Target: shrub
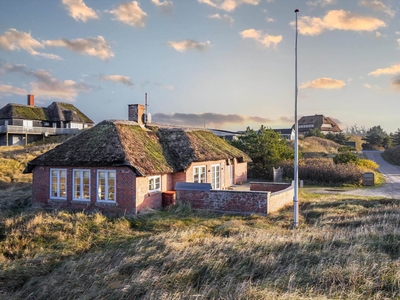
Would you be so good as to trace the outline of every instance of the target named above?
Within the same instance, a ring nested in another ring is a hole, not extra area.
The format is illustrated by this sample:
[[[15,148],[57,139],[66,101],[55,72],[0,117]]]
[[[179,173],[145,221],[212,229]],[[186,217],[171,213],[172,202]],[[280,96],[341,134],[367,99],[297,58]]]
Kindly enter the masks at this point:
[[[334,163],[337,164],[344,164],[353,163],[357,163],[359,159],[357,155],[351,152],[344,152],[346,153],[341,153],[337,155],[333,158]]]
[[[352,163],[344,164],[337,164],[333,163],[332,159],[324,158],[307,158],[309,159],[304,159],[299,162],[299,178],[305,181],[305,183],[312,184],[353,184],[357,185],[361,183],[362,176],[363,172],[358,166]],[[283,176],[288,178],[293,179],[293,161],[284,161],[277,165],[283,168]]]
[[[343,153],[352,151],[351,150],[351,148],[347,146],[342,146],[344,147],[339,147],[338,150],[338,152]]]
[[[366,159],[359,159],[357,163],[358,166],[362,168],[375,171],[378,170],[379,166],[376,162]]]
[[[385,150],[385,152],[381,155],[385,158],[384,159],[391,163],[398,165],[400,165],[400,146],[396,146],[396,147],[389,149]]]

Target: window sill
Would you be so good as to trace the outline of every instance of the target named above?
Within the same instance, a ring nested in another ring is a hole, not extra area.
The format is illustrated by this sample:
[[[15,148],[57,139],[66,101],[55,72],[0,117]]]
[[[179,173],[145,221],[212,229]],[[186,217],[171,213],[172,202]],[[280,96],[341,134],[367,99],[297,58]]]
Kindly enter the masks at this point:
[[[65,198],[51,198],[47,201],[52,202],[65,202],[68,200]]]
[[[109,207],[117,206],[117,203],[116,202],[108,201],[97,201],[95,204],[95,206],[111,206]]]
[[[90,203],[90,202],[89,198],[88,200],[78,199],[74,199],[73,198],[72,203],[79,203],[86,204]]]

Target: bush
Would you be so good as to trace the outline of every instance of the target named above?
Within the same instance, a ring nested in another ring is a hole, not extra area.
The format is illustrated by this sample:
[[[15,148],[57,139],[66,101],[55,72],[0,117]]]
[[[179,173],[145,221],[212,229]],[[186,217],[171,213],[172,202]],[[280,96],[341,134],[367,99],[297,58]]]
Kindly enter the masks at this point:
[[[366,159],[359,159],[357,163],[358,166],[365,169],[369,170],[376,171],[378,170],[379,166],[376,162]]]
[[[305,183],[312,184],[352,184],[359,185],[361,182],[363,172],[358,166],[352,163],[346,164],[337,164],[333,163],[332,159],[324,158],[307,158],[309,159],[304,159],[299,162],[299,178],[303,180]],[[277,165],[283,168],[283,176],[289,178],[293,179],[293,161],[285,161]]]
[[[381,155],[385,158],[384,159],[393,164],[400,165],[400,146],[396,146],[396,147],[389,149],[385,150],[385,152]]]
[[[341,153],[337,155],[333,158],[334,163],[337,164],[344,164],[353,163],[357,163],[359,159],[357,155],[351,152],[344,152],[346,153]]]

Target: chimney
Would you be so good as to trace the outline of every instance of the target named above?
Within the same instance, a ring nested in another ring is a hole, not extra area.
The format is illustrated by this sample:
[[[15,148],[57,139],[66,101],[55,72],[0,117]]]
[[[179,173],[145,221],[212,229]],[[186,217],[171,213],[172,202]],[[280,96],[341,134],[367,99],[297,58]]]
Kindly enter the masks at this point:
[[[128,117],[129,121],[134,121],[138,123],[140,125],[144,125],[144,122],[143,122],[145,110],[145,106],[141,104],[129,104],[128,107]]]
[[[27,94],[27,105],[30,106],[34,106],[34,95],[29,94],[28,96]]]

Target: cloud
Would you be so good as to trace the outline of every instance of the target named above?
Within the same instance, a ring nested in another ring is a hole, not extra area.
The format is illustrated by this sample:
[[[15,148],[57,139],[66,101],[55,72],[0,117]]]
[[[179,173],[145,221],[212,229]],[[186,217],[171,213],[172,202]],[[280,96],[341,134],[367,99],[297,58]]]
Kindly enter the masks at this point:
[[[392,85],[395,89],[400,90],[400,75],[395,76],[392,80]]]
[[[207,4],[208,5],[214,7],[218,9],[224,10],[229,12],[234,11],[237,6],[244,4],[254,5],[258,5],[259,4],[261,0],[198,0],[199,3]],[[271,2],[273,1],[269,1],[267,2]]]
[[[188,39],[181,41],[177,42],[171,41],[167,42],[167,45],[171,47],[180,52],[183,52],[189,49],[193,49],[197,50],[202,51],[206,50],[210,45],[210,41],[202,42],[198,42],[194,40],[190,39]]]
[[[97,37],[90,37],[85,39],[81,38],[76,39],[72,40],[64,39],[54,40],[50,40],[44,41],[44,45],[48,46],[59,47],[64,47],[70,50],[81,54],[85,54],[97,57],[103,60],[106,60],[114,56],[114,55],[109,44],[101,35]]]
[[[400,47],[400,38],[398,39],[397,40],[397,41],[399,45],[399,49]]]
[[[163,88],[170,91],[174,91],[175,89],[176,88],[172,85],[164,85]]]
[[[84,0],[61,0],[64,5],[66,10],[68,11],[69,15],[77,21],[81,21],[86,22],[87,20],[94,19],[98,19],[99,17],[94,10],[88,7],[83,1]]]
[[[261,30],[249,29],[243,31],[239,33],[243,39],[249,38],[254,40],[259,43],[268,48],[272,46],[276,47],[276,45],[282,41],[282,35],[276,36],[269,35],[267,34],[263,34]]]
[[[40,96],[44,98],[57,99],[61,99],[69,101],[74,101],[77,96],[79,92],[87,92],[91,90],[91,87],[83,83],[78,83],[72,80],[59,80],[55,78],[48,72],[44,70],[32,70],[28,69],[25,65],[16,65],[6,64],[2,66],[1,71],[3,73],[9,73],[14,72],[23,74],[36,80],[30,83],[31,87],[30,93]]]
[[[230,16],[226,14],[225,14],[221,16],[221,15],[217,13],[217,14],[210,15],[206,16],[211,19],[219,19],[223,21],[230,26],[232,26],[234,22],[234,19]]]
[[[337,3],[337,0],[317,0],[313,1],[309,1],[305,3],[309,6],[315,6],[313,7],[319,6],[324,7],[328,5],[333,5]]]
[[[145,27],[145,26],[147,15],[140,7],[139,3],[137,1],[133,1],[129,3],[124,3],[119,6],[118,8],[107,12],[113,14],[116,19],[122,23],[135,27]]]
[[[386,74],[393,74],[400,73],[400,64],[396,64],[392,66],[387,68],[381,68],[375,70],[367,74],[369,75],[378,76]]]
[[[0,36],[0,49],[11,51],[19,50],[23,49],[33,56],[38,56],[50,59],[61,60],[59,56],[52,54],[38,52],[34,49],[42,49],[46,47],[37,40],[32,37],[30,33],[20,32],[14,28],[10,28],[4,34]]]
[[[23,89],[11,86],[12,85],[8,85],[0,84],[0,98],[3,96],[9,96],[13,94],[20,95],[26,95],[29,93],[24,89]]]
[[[385,13],[391,17],[393,18],[395,15],[396,14],[394,10],[389,6],[388,6],[385,4],[380,0],[360,0],[359,3],[362,6],[364,6],[372,9],[376,11],[380,11]]]
[[[112,81],[121,83],[127,86],[134,86],[134,84],[131,80],[130,77],[121,75],[100,75],[99,78],[101,80],[108,81]]]
[[[160,0],[152,0],[153,5],[154,4],[165,13],[171,13],[173,9],[173,2],[171,1],[165,0],[161,2]]]
[[[269,23],[277,21],[276,20],[272,18],[268,17],[266,17],[266,21]]]
[[[386,27],[386,23],[381,20],[370,16],[366,16],[357,14],[342,10],[331,10],[322,18],[317,18],[305,16],[299,18],[298,25],[299,33],[303,35],[318,35],[327,30],[337,30],[360,31],[374,31],[381,27]],[[295,26],[295,22],[289,23],[293,26]]]
[[[315,80],[305,83],[300,86],[300,89],[305,89],[309,88],[316,89],[340,89],[346,85],[347,84],[343,81],[330,78],[324,78],[326,77],[322,78],[319,78]]]
[[[236,114],[228,114],[208,113],[194,114],[178,113],[170,114],[158,113],[153,114],[153,121],[157,123],[165,124],[204,127],[205,124],[208,127],[214,126],[218,127],[227,124],[245,124],[250,122],[261,123],[266,123],[272,121],[266,118],[254,116],[244,116]]]

